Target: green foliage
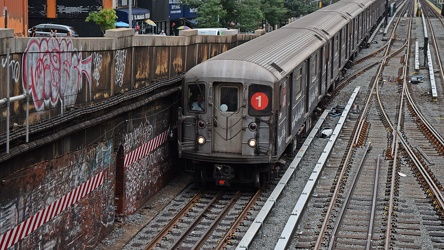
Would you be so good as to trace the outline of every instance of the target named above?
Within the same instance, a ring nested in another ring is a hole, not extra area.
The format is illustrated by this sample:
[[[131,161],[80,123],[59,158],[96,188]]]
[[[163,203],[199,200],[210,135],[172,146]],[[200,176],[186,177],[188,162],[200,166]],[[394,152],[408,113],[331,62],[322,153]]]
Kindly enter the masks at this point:
[[[226,15],[226,11],[223,7],[220,0],[205,0],[200,4],[198,8],[197,19],[198,27],[202,28],[217,27],[222,27],[221,22],[221,20],[224,20]]]
[[[294,17],[298,18],[298,17],[306,15],[314,11],[319,7],[316,3],[308,3],[303,0],[287,0],[285,3],[286,8],[289,9],[289,14],[288,12],[287,17]]]
[[[105,30],[115,28],[115,23],[117,19],[117,17],[116,13],[114,9],[103,9],[98,12],[90,12],[88,16],[85,20],[86,22],[92,21],[99,25],[102,32],[103,33],[105,33]]]
[[[271,25],[279,25],[286,22],[289,17],[299,17],[310,13],[318,9],[318,3],[311,0],[181,0],[181,3],[198,9],[198,27],[223,27],[236,28],[243,32],[248,31],[253,31],[261,26],[263,21],[267,21]],[[323,4],[326,5],[329,0],[324,0]]]
[[[243,0],[238,3],[237,10],[238,17],[237,21],[237,25],[241,32],[246,32],[253,31],[261,27],[262,20],[264,19],[264,14],[261,10],[261,0]]]
[[[284,6],[284,0],[262,0],[262,8],[265,18],[271,26],[272,25],[280,25],[281,21],[285,21],[286,14],[290,11]]]

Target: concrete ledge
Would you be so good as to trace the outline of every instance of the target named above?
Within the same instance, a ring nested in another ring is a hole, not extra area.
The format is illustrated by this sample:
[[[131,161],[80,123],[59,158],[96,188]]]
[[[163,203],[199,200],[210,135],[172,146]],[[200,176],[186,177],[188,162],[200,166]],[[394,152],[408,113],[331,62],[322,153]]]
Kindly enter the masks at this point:
[[[226,36],[235,35],[239,33],[237,29],[232,29],[224,31],[224,36]]]
[[[264,29],[257,29],[259,30],[255,30],[254,34],[258,35],[262,35],[266,33],[266,30]]]
[[[6,28],[0,28],[0,39],[7,38],[14,38],[14,29]]]
[[[135,35],[133,41],[133,46],[152,46],[150,47],[157,46],[180,46],[189,45],[192,41],[191,37],[170,36],[150,35]]]
[[[198,31],[196,30],[190,29],[188,30],[179,30],[179,36],[193,36],[197,35]]]
[[[118,38],[123,37],[134,36],[135,32],[134,29],[130,28],[118,28],[116,29],[112,29],[106,30],[104,36],[110,38]]]

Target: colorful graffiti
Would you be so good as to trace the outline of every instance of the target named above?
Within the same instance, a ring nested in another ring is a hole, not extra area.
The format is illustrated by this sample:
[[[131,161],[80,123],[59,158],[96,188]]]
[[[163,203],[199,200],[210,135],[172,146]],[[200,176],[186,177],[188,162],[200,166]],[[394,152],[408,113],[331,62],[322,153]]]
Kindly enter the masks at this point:
[[[162,144],[166,142],[168,136],[169,130],[169,129],[165,130],[165,131],[158,135],[154,138],[144,143],[132,151],[127,153],[125,156],[124,163],[124,167],[126,167],[134,162],[135,162],[142,158],[146,157],[149,153],[157,148]]]
[[[145,197],[149,197],[152,193],[156,191],[156,187],[160,186],[158,183],[161,179],[171,168],[170,164],[168,160],[169,154],[169,149],[168,144],[166,144],[169,132],[169,128],[151,139],[150,124],[139,128],[125,137],[130,140],[135,135],[143,135],[144,140],[136,147],[130,151],[126,151],[124,159],[125,175],[125,203],[124,214],[132,214],[138,207],[141,200]],[[130,141],[125,142],[133,145]]]
[[[6,249],[16,243],[53,218],[88,194],[90,193],[102,184],[104,179],[103,180],[104,170],[86,182],[79,186],[44,209],[35,214],[26,220],[4,234],[0,236],[0,240],[1,250]]]
[[[116,51],[115,60],[115,84],[120,86],[120,88],[123,84],[124,78],[125,67],[127,52],[126,50],[118,50]]]
[[[152,125],[147,122],[146,123],[142,123],[137,127],[130,133],[125,134],[124,137],[125,145],[124,143],[125,151],[126,152],[128,152],[144,143],[148,141],[152,138],[153,128],[154,130],[153,125]]]
[[[89,91],[91,91],[91,67],[92,55],[83,60],[82,55],[77,49],[73,47],[72,40],[63,38],[43,38],[41,39],[32,39],[28,42],[27,47],[24,53],[22,65],[23,73],[23,88],[25,93],[29,93],[33,98],[35,109],[39,111],[50,105],[54,107],[60,100],[62,108],[68,106],[74,105],[76,101],[78,92],[82,89],[82,73],[86,76]]]
[[[97,52],[94,52],[94,58],[93,62],[94,66],[94,70],[93,77],[96,81],[96,86],[98,86],[99,85],[100,73],[99,69],[102,63],[102,55]]]
[[[4,68],[6,67],[10,68],[11,72],[11,77],[16,83],[19,81],[20,73],[20,63],[14,60],[10,60],[10,58],[8,57],[3,59],[2,60],[2,67]]]
[[[84,240],[99,236],[97,229],[112,228],[114,219],[114,192],[113,187],[114,183],[112,146],[112,142],[101,142],[96,145],[78,151],[68,156],[53,160],[49,163],[38,164],[32,169],[27,170],[29,174],[18,179],[14,182],[10,181],[11,188],[20,192],[16,199],[0,203],[0,250],[6,249],[18,242],[23,249],[36,249],[37,244],[44,249],[53,249],[72,244],[80,248],[79,242],[89,245]],[[52,167],[57,165],[61,166],[58,168]]]

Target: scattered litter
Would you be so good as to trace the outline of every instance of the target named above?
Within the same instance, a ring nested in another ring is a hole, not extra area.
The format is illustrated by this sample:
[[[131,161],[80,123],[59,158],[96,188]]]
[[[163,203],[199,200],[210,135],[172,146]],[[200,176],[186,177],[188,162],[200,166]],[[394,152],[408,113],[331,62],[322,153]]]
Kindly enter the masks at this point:
[[[361,112],[360,111],[359,105],[355,104],[354,104],[351,112],[356,114]]]
[[[406,177],[406,174],[404,174],[400,172],[398,172],[398,175],[402,177]]]
[[[321,138],[326,138],[331,136],[333,132],[333,129],[329,128],[325,128],[327,129],[323,129],[321,133],[321,137],[320,135]]]
[[[337,105],[337,106],[333,108],[330,112],[330,113],[333,117],[340,116],[344,110],[346,108],[343,106]]]
[[[424,80],[424,76],[416,75],[412,76],[410,78],[410,83],[415,84],[420,83]]]

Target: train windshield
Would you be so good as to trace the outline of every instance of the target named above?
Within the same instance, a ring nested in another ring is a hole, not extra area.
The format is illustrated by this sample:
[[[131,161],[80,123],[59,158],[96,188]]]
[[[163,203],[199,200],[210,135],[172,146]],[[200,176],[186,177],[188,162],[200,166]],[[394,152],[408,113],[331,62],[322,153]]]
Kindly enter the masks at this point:
[[[220,101],[221,105],[220,106],[220,110],[223,112],[234,112],[238,110],[238,88],[236,87],[226,86],[222,86],[220,89]]]
[[[186,94],[187,104],[188,110],[193,111],[201,112],[205,111],[206,107],[206,103],[205,101],[206,97],[205,92],[206,94],[205,88],[205,84],[203,83],[189,83],[185,94]]]

